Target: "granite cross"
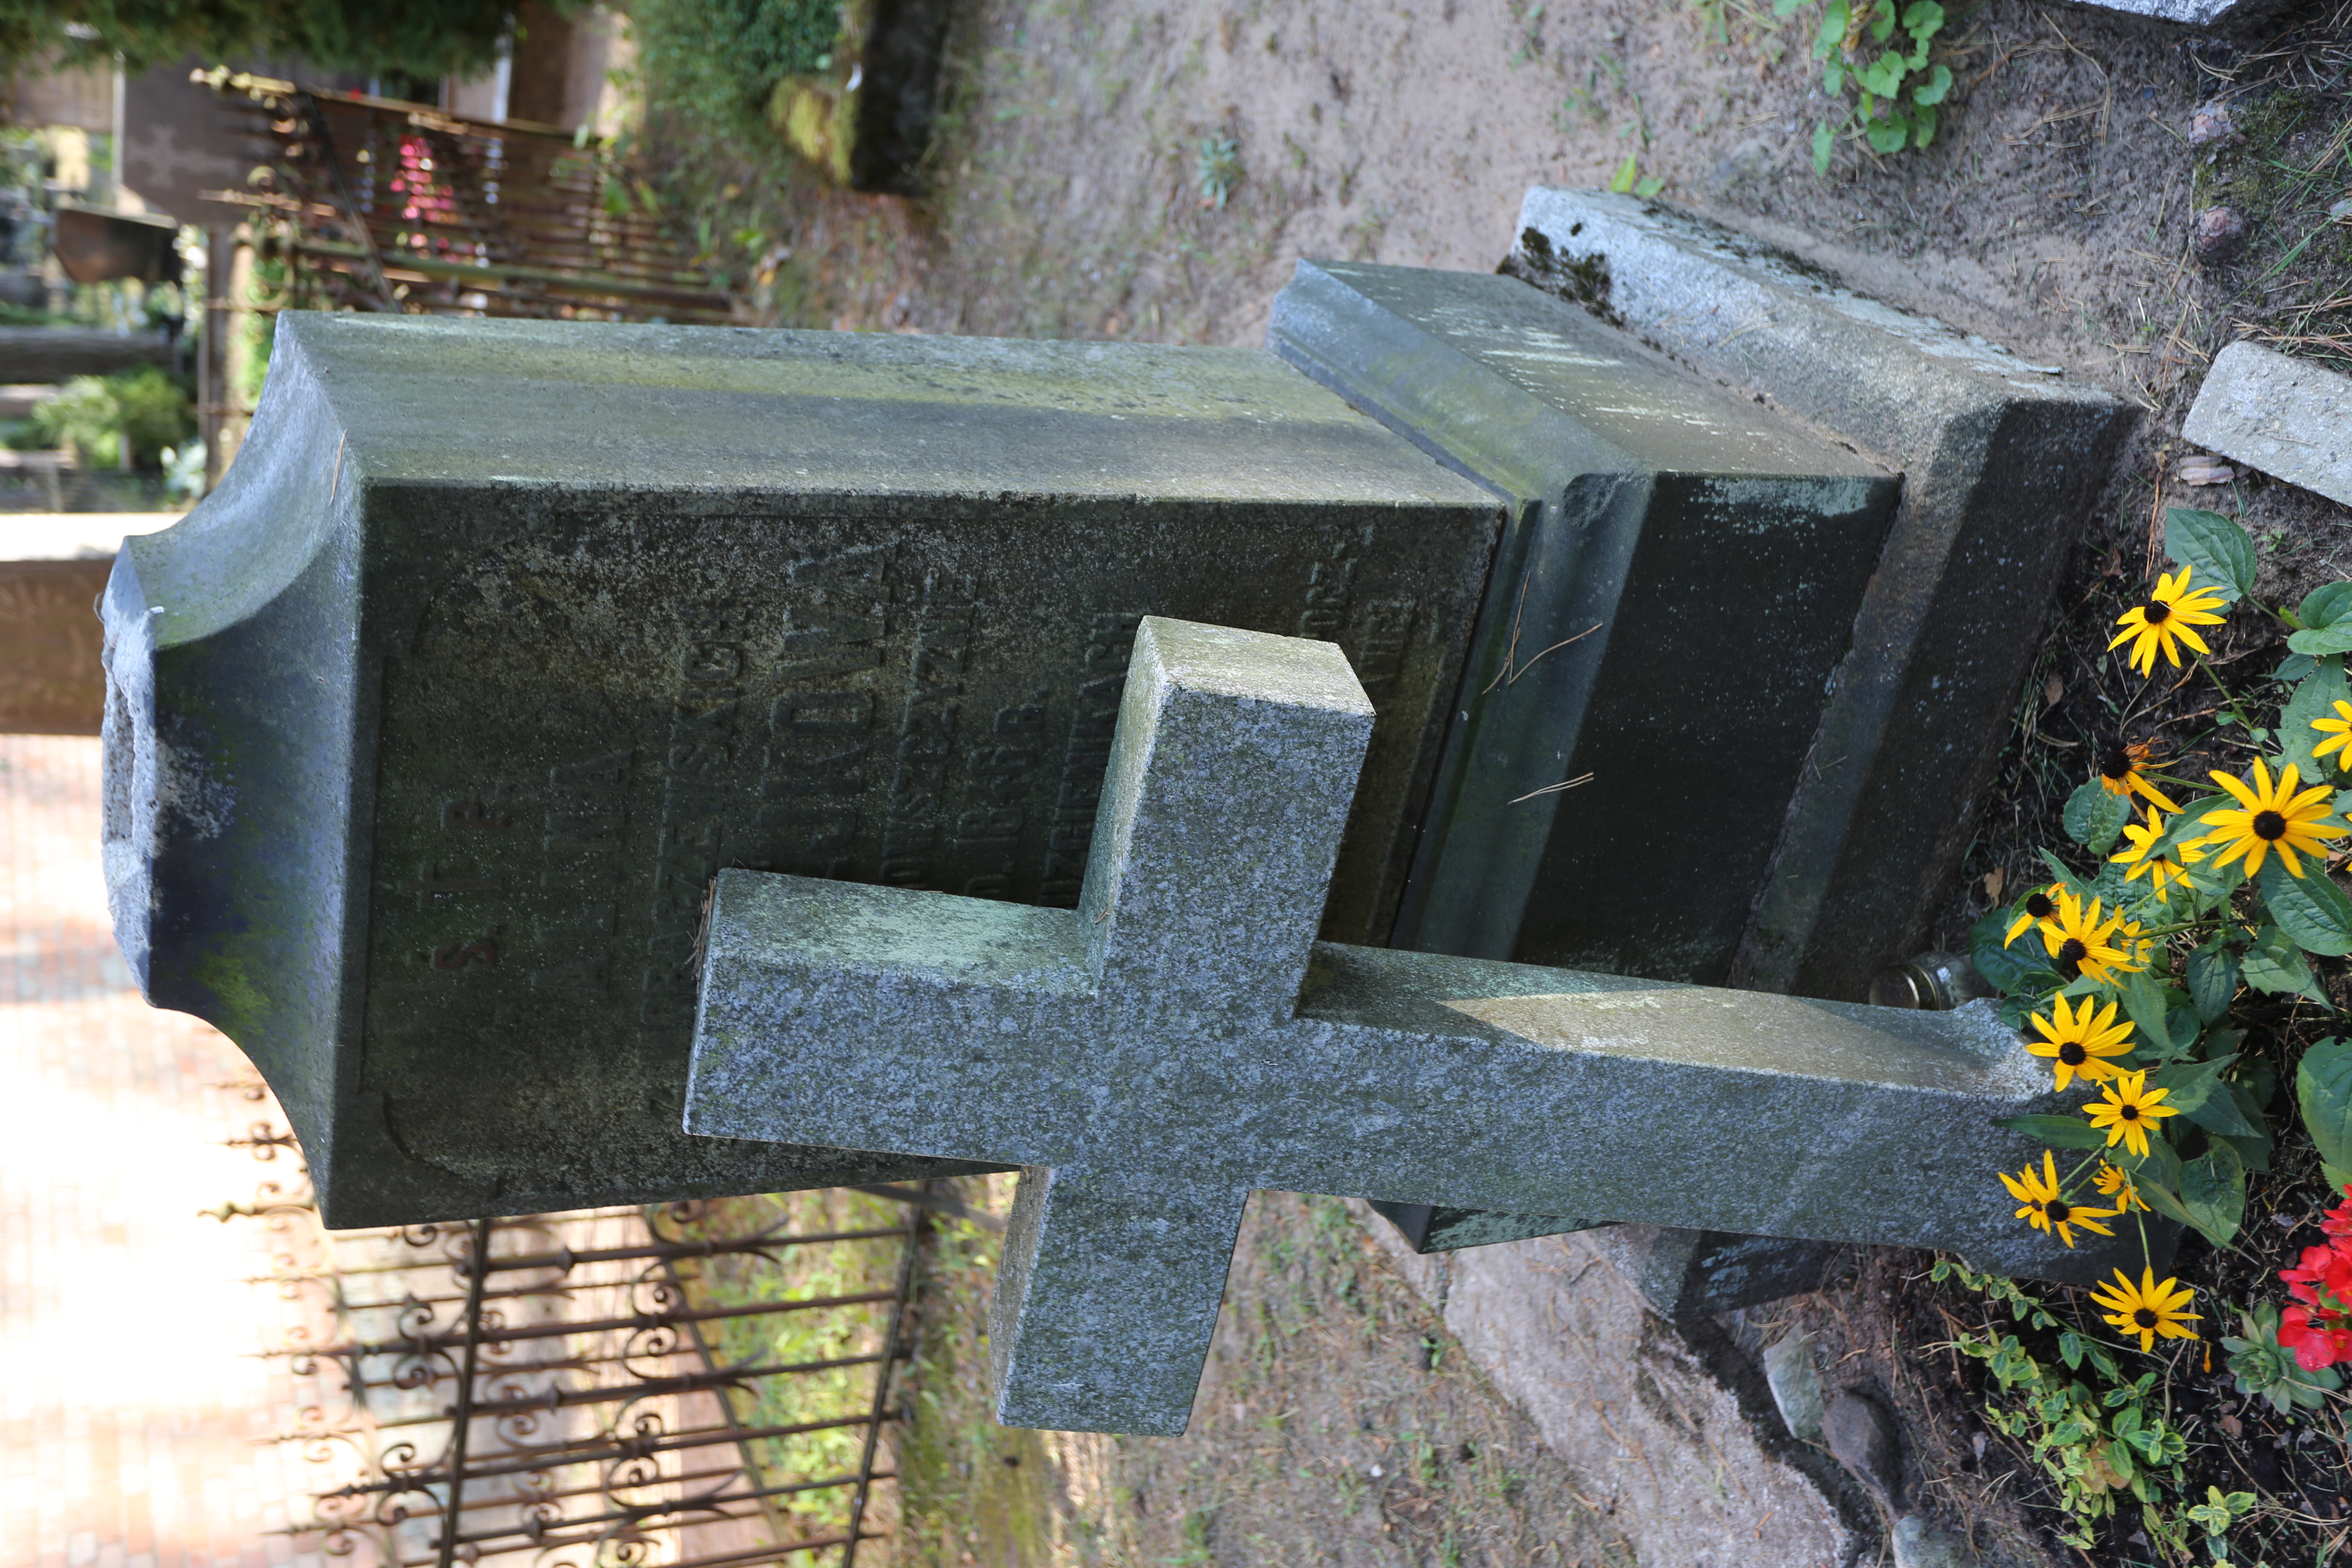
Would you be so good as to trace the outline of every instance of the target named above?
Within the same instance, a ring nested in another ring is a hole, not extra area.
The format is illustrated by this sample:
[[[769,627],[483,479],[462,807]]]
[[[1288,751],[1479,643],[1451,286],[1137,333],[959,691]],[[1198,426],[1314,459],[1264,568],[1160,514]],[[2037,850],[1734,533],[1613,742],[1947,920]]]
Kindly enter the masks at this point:
[[[1374,710],[1333,645],[1151,617],[1138,630],[1080,904],[1076,911],[768,873],[722,871],[708,931],[687,1109],[688,1131],[1022,1165],[995,1299],[992,1346],[1000,1420],[1014,1426],[1174,1435],[1185,1428],[1247,1193],[1268,1188],[1812,1237],[1953,1247],[2003,1271],[2081,1279],[2111,1259],[2089,1247],[2070,1255],[2025,1230],[1991,1177],[2035,1151],[1990,1119],[2034,1107],[2050,1078],[1985,1006],[1928,1015],[1315,941],[1318,924]]]

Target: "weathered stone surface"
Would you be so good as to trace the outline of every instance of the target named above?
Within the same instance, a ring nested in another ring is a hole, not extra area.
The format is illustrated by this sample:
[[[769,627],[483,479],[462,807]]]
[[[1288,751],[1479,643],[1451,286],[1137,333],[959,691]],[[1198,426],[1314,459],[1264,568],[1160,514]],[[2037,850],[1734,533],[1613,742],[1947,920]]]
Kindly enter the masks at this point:
[[[1429,1257],[1412,1255],[1389,1224],[1365,1226],[1500,1391],[1528,1412],[1549,1450],[1587,1479],[1589,1493],[1632,1542],[1635,1561],[1684,1568],[1819,1568],[1868,1562],[1876,1533],[1871,1505],[1832,1460],[1777,1431],[1767,1389],[1744,1389],[1733,1373],[1738,1352],[1718,1342],[1701,1350],[1653,1312],[1591,1233],[1552,1237]]]
[[[1809,1334],[1800,1330],[1787,1333],[1766,1350],[1763,1360],[1764,1374],[1779,1412],[1791,1435],[1801,1440],[1818,1443],[1823,1440],[1824,1395]]]
[[[2215,357],[2182,427],[2186,439],[2347,506],[2352,504],[2352,377],[2251,342],[2228,344]]]
[[[2108,1249],[2068,1251],[2018,1225],[1987,1171],[2022,1163],[2035,1145],[1991,1121],[2049,1100],[2047,1070],[1983,1003],[1949,1014],[1907,1012],[1313,941],[1372,708],[1334,647],[1151,617],[1139,628],[1081,902],[1075,912],[768,873],[721,871],[709,928],[686,1119],[692,1131],[733,1139],[784,1139],[1025,1167],[995,1314],[1002,1416],[1065,1429],[1182,1430],[1244,1195],[1255,1187],[1832,1240],[1952,1247],[2009,1273],[2086,1279],[2111,1262]],[[1164,1212],[1149,1203],[1154,1178],[1171,1184]]]
[[[1902,486],[1897,476],[1747,398],[1737,397],[1558,300],[1508,277],[1305,260],[1274,304],[1268,345],[1348,399],[1513,502],[1393,945],[1711,984],[1726,982],[1797,784]],[[1732,789],[1707,758],[1738,763]]]
[[[1576,1231],[1611,1223],[1598,1219],[1491,1212],[1429,1205],[1374,1201],[1369,1205],[1390,1222],[1415,1253],[1429,1254]]]
[[[1596,1229],[1594,1238],[1660,1316],[1681,1324],[1700,1316],[1819,1289],[1842,1248],[1832,1242],[1631,1224]]]
[[[1905,474],[1903,499],[1861,610],[1732,976],[1737,985],[1860,999],[1874,972],[1916,948],[1928,903],[1966,842],[2034,640],[2068,542],[2097,490],[2131,415],[2105,391],[2066,383],[1975,338],[1856,295],[1809,264],[1717,226],[1632,196],[1537,187],[1526,196],[1514,268],[1744,396],[1757,396]]]
[[[740,865],[1034,902],[1076,900],[1135,625],[1166,612],[1339,642],[1381,706],[1366,788],[1335,879],[1328,934],[1377,941],[1393,910],[1500,519],[1496,501],[1271,357],[1244,351],[292,313],[281,318],[264,408],[227,484],[178,527],[128,546],[110,586],[109,874],[120,939],[152,1003],[201,1015],[238,1040],[286,1104],[334,1226],[892,1179],[943,1167],[686,1135],[678,1128],[693,1005],[695,931],[712,872]]]

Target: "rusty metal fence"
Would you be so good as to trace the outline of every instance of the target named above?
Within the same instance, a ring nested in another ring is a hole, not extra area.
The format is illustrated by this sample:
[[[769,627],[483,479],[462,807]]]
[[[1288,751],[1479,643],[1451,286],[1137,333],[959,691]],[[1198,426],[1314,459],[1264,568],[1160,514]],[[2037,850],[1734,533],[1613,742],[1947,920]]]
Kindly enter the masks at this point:
[[[608,144],[531,122],[476,120],[426,106],[220,70],[199,74],[243,114],[261,177],[251,188],[206,195],[254,211],[260,251],[279,250],[294,265],[300,304],[376,310],[604,320],[724,322],[734,319],[731,298],[694,263],[689,247],[667,230],[639,185]]]
[[[292,1138],[274,1121],[260,1121],[237,1143],[291,1173],[213,1214],[268,1226],[272,1266],[257,1282],[277,1299],[279,1324],[272,1349],[303,1390],[298,1417],[276,1436],[312,1467],[308,1505],[283,1527],[296,1545],[368,1568],[441,1568],[478,1563],[549,1568],[735,1568],[817,1563],[856,1568],[861,1544],[887,1538],[896,1505],[882,1434],[895,1418],[893,1373],[910,1340],[908,1312],[926,1210],[970,1211],[943,1190],[875,1187],[336,1233],[320,1227]]]

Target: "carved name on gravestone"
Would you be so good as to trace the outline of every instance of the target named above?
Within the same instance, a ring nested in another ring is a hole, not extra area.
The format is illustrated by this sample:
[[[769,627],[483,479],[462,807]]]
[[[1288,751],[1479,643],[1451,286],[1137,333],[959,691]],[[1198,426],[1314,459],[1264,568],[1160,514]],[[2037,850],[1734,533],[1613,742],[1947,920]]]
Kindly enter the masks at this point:
[[[2018,1224],[1987,1172],[2024,1162],[2038,1146],[1991,1123],[2047,1100],[2048,1071],[1985,1005],[1930,1015],[1316,941],[1375,706],[1333,646],[1151,617],[1139,627],[1079,906],[1069,911],[750,871],[720,873],[703,968],[687,1125],[726,1139],[786,1138],[1024,1167],[994,1298],[992,1342],[1001,1420],[1022,1426],[1171,1434],[1185,1428],[1246,1194],[1266,1187],[1517,1212],[1604,1215],[1667,1226],[1955,1248],[2004,1273],[2083,1280],[2120,1258],[2122,1242],[2067,1250]]]
[[[109,848],[124,942],[154,1001],[206,1016],[246,1047],[286,1101],[338,1225],[877,1179],[946,1167],[849,1168],[832,1156],[686,1140],[678,1131],[697,921],[710,875],[733,865],[1065,906],[1076,898],[1134,625],[1157,612],[1338,641],[1382,713],[1326,915],[1327,936],[1387,941],[1471,648],[1483,670],[1569,615],[1595,615],[1605,631],[1505,681],[1518,709],[1483,704],[1477,814],[1525,813],[1539,856],[1551,800],[1512,801],[1497,781],[1605,770],[1612,804],[1642,805],[1660,731],[1620,720],[1652,700],[1660,650],[1754,751],[1749,790],[1769,821],[1848,624],[1894,480],[1756,409],[1676,382],[1570,309],[1523,285],[1477,279],[1454,305],[1486,311],[1485,359],[1433,352],[1427,373],[1490,383],[1522,353],[1550,401],[1521,438],[1552,450],[1546,472],[1592,473],[1594,548],[1509,556],[1525,593],[1496,588],[1496,502],[1267,354],[557,324],[288,317],[267,404],[234,480],[180,528],[126,552],[109,599],[119,789]],[[1667,792],[1615,826],[1722,923],[1713,858],[1756,855],[1768,831],[1694,831]],[[1441,868],[1441,877],[1501,878],[1493,902],[1614,898],[1608,863],[1551,865],[1535,884],[1498,854]],[[1687,616],[1676,575],[1774,582],[1773,598]]]
[[[1335,640],[1382,710],[1327,916],[1331,934],[1377,942],[1392,914],[1500,521],[1496,500],[1268,355],[1242,351],[289,313],[281,319],[264,406],[227,484],[177,528],[129,544],[110,584],[107,863],[118,937],[150,1000],[218,1024],[262,1068],[299,1135],[334,1226],[871,1181],[971,1168],[687,1137],[680,1129],[698,921],[713,873],[735,865],[1049,905],[1076,901],[1135,626],[1160,611]]]

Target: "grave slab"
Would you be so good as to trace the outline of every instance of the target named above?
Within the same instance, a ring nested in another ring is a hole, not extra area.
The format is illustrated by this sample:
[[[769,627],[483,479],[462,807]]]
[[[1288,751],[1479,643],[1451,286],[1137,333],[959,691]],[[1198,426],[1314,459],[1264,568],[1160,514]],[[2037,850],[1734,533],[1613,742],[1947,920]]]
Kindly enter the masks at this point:
[[[1902,486],[1898,477],[1773,411],[1697,377],[1577,309],[1508,277],[1305,260],[1273,305],[1270,348],[1513,504],[1392,945],[1718,985],[1727,980],[1823,711],[1823,691],[1843,658]]]
[[[1374,709],[1338,648],[1328,644],[1150,617],[1139,628],[1083,894],[1075,912],[748,870],[719,873],[703,962],[686,1124],[706,1136],[792,1140],[1024,1168],[992,1327],[1001,1420],[1065,1429],[1181,1433],[1188,1417],[1243,1200],[1253,1188],[1302,1191],[1527,1214],[1598,1214],[1667,1227],[1953,1248],[2008,1274],[2089,1279],[2121,1256],[2122,1242],[2067,1250],[2017,1223],[1990,1172],[2021,1164],[2039,1146],[1991,1121],[2050,1100],[2047,1071],[1985,1004],[1929,1015],[1314,940]]]
[[[1661,204],[1622,195],[1536,186],[1525,198],[1511,269],[1743,396],[1755,397],[1904,474],[1904,495],[1867,591],[1732,973],[1732,984],[1860,1000],[1874,973],[1918,947],[1928,908],[1966,843],[2068,546],[2133,416],[2118,400],[1952,328],[1860,296],[1805,260]]]
[[[712,873],[733,865],[1050,905],[1077,900],[1135,626],[1160,612],[1337,641],[1380,704],[1368,773],[1324,913],[1328,935],[1377,942],[1393,912],[1500,521],[1497,501],[1268,355],[1246,351],[289,312],[280,321],[264,406],[228,482],[177,528],[128,544],[108,587],[108,875],[119,940],[152,1003],[203,1016],[240,1043],[286,1105],[333,1226],[902,1179],[974,1167],[685,1136],[679,1122],[694,999],[696,932]]]
[[[2215,357],[2182,427],[2185,439],[2345,505],[2352,505],[2352,377],[2251,342],[2240,342],[2225,346]]]

